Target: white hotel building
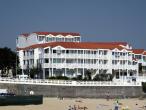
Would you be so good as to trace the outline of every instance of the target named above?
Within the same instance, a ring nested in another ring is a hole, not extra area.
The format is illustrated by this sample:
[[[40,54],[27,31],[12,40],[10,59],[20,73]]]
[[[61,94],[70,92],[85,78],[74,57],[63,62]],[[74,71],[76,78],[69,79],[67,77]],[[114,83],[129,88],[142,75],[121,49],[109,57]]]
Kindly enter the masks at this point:
[[[144,75],[146,74],[146,51],[143,49],[133,49],[132,46],[125,42],[81,42],[81,37],[79,33],[72,33],[50,32],[32,32],[34,33],[27,34],[23,34],[19,35],[16,42],[17,42],[17,49],[20,61],[20,66],[22,70],[24,70],[29,67],[30,68],[35,67],[39,64],[41,64],[43,71],[42,78],[47,78],[53,76],[60,76],[75,77],[78,75],[82,75],[83,79],[85,77],[85,73],[87,70],[91,71],[92,75],[92,79],[93,78],[98,74],[112,74],[114,75],[114,79],[122,79]]]

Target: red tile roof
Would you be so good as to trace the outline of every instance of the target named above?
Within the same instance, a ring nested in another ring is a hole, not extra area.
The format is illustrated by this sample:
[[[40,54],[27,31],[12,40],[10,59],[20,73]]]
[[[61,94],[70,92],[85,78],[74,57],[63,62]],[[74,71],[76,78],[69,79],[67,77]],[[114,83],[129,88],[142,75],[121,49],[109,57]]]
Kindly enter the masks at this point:
[[[131,59],[134,61],[138,61],[139,60],[135,58]]]
[[[76,36],[80,36],[80,34],[79,33],[65,32],[32,32],[35,33],[38,35],[47,35],[51,34],[55,36],[60,35],[66,36],[69,35]],[[25,33],[23,34],[19,34],[22,35],[26,37],[30,36],[29,35],[29,33]]]
[[[76,36],[80,36],[80,34],[78,33],[66,32],[32,32],[37,34],[40,35],[47,35],[51,34],[55,36],[57,35],[61,35],[65,36],[69,35]]]
[[[146,51],[144,51],[143,55],[146,55]]]
[[[125,46],[129,43],[125,42],[91,42],[93,43],[104,44],[105,45],[109,44],[114,45],[121,45]]]
[[[145,49],[132,49],[132,52],[135,54],[143,54],[144,50]]]
[[[124,48],[117,44],[113,44],[115,45],[108,43],[107,44],[105,43],[101,44],[103,43],[99,43],[85,42],[79,42],[81,43],[75,42],[50,42],[52,43],[48,43],[38,44],[32,45],[28,47],[24,48],[16,48],[19,50],[25,50],[37,48],[44,48],[49,46],[52,47],[61,46],[65,48],[69,48],[82,49],[111,49],[111,50],[116,48],[120,50],[123,49],[124,49]]]
[[[27,37],[29,36],[29,33],[22,33],[24,34],[19,34],[24,36]]]

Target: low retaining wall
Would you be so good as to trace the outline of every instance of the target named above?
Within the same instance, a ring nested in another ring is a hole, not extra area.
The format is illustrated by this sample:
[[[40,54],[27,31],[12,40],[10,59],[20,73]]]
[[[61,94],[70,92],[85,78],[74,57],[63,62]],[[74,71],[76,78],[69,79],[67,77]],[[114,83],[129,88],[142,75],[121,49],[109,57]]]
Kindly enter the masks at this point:
[[[46,85],[40,85],[22,84],[8,84],[0,83],[0,89],[8,89],[8,91],[13,92],[19,95],[29,94],[31,92],[29,91],[34,91],[34,94],[37,95],[42,95],[50,97],[74,97],[91,98],[105,98],[108,94],[111,97],[138,97],[142,95],[143,94],[141,86],[64,86]]]

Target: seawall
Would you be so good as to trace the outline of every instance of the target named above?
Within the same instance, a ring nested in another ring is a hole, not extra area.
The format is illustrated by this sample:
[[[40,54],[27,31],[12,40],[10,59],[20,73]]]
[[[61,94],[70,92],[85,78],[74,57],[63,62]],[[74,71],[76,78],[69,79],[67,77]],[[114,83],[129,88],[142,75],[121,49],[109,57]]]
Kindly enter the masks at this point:
[[[0,89],[8,89],[8,91],[16,93],[18,95],[23,95],[28,94],[31,92],[29,91],[34,91],[34,94],[37,95],[42,95],[50,97],[69,97],[76,98],[74,97],[91,98],[105,98],[108,94],[111,98],[114,97],[139,97],[143,94],[141,86],[68,86],[44,85],[40,85],[24,84],[20,84],[0,83]]]

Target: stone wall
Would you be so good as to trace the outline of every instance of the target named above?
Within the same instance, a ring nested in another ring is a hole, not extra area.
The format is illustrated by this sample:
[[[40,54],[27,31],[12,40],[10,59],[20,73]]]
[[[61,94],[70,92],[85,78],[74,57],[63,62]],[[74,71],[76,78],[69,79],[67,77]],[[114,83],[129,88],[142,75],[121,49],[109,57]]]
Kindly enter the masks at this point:
[[[138,86],[115,86],[117,87],[109,86],[90,86],[57,86],[51,85],[53,86],[47,85],[37,85],[19,84],[2,84],[1,82],[0,87],[0,89],[8,89],[8,91],[13,92],[19,95],[29,94],[29,93],[31,90],[34,91],[34,94],[43,94],[44,96],[53,97],[75,97],[92,98],[104,98],[108,95],[113,98],[116,97],[138,97],[142,95],[143,94],[142,89],[142,87]]]

